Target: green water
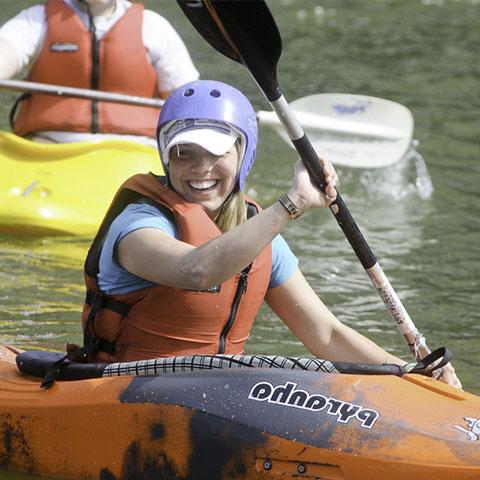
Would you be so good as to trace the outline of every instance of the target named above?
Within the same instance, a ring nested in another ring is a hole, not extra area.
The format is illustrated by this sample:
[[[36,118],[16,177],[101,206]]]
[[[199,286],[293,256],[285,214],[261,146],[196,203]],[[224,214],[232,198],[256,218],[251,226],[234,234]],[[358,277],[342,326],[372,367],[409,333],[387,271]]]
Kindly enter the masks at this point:
[[[406,105],[415,116],[416,151],[400,164],[382,170],[362,171],[339,169],[343,197],[412,318],[432,348],[446,344],[455,354],[455,365],[466,389],[480,395],[480,281],[480,62],[477,49],[480,44],[480,5],[478,1],[430,0],[384,0],[269,1],[285,42],[279,68],[279,82],[288,99],[324,92],[356,93],[383,97]],[[79,317],[83,294],[81,260],[89,239],[39,239],[0,237],[0,341],[22,346],[61,348],[66,340],[80,340]],[[331,215],[326,211],[311,213],[290,225],[285,234],[314,288],[342,321],[346,322],[397,355],[409,359],[409,351]],[[258,110],[268,107],[247,71],[218,54],[204,42],[182,16],[175,1],[147,1],[147,5],[165,15],[182,34],[203,78],[216,78],[239,86],[252,100]],[[248,184],[251,193],[267,206],[289,187],[295,155],[272,131],[262,127],[257,164]],[[304,349],[265,308],[259,317],[248,346],[248,352],[304,354]],[[0,22],[33,1],[0,1]],[[9,104],[17,95],[2,92],[0,126],[7,129]],[[29,478],[4,473],[0,478],[11,479]]]

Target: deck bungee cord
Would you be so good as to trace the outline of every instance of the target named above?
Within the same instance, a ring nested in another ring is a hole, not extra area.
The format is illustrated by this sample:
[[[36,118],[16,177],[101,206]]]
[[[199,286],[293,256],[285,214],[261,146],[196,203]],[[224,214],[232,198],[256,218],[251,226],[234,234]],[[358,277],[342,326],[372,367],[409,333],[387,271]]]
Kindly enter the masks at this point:
[[[309,371],[333,374],[386,375],[402,376],[406,374],[421,374],[427,376],[432,376],[434,371],[449,362],[451,358],[451,353],[443,347],[436,350],[419,362],[401,366],[394,364],[367,364],[330,361],[317,358],[303,357],[292,357],[273,355],[245,354],[190,355],[186,356],[163,357],[145,360],[111,363],[80,363],[69,361],[64,361],[64,356],[58,352],[36,351],[29,351],[21,353],[16,357],[17,366],[22,373],[33,376],[43,378],[42,387],[51,387],[56,380],[76,380],[92,378],[126,376],[152,376],[208,370],[241,369],[276,369]],[[53,376],[51,368],[55,362],[59,362]]]

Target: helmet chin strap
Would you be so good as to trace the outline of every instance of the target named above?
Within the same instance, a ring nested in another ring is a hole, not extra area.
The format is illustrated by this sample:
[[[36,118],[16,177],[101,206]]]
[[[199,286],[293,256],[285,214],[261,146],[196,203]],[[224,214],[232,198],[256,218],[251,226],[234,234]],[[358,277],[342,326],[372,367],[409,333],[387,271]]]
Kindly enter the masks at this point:
[[[244,139],[242,135],[241,134],[235,143],[236,151],[237,149],[238,160],[236,176],[235,188],[233,190],[238,189],[240,172],[242,167],[245,153],[245,143]]]

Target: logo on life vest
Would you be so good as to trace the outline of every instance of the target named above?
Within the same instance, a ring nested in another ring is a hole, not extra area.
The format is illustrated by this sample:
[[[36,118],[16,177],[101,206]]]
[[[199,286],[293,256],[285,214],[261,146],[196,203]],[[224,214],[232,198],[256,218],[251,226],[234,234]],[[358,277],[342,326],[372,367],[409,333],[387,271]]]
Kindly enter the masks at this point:
[[[79,45],[71,42],[58,42],[50,44],[49,49],[52,52],[74,52],[78,51],[79,47]]]
[[[278,404],[304,410],[309,410],[313,412],[323,411],[329,415],[335,416],[337,422],[347,424],[350,420],[355,419],[360,422],[360,426],[369,429],[373,427],[380,415],[377,411],[370,409],[366,409],[361,406],[346,402],[319,394],[311,394],[303,390],[296,388],[298,384],[291,382],[286,382],[285,385],[274,386],[268,382],[260,382],[253,386],[248,397],[249,399],[262,402],[266,401],[270,403]]]
[[[464,417],[464,420],[468,422],[467,428],[460,426],[456,425],[452,427],[468,435],[470,441],[480,441],[480,418]]]

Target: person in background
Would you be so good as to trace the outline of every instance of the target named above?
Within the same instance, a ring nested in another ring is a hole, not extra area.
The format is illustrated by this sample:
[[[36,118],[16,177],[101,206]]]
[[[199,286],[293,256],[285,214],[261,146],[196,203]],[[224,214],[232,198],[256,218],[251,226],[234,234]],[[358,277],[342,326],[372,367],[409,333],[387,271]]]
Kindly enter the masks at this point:
[[[177,87],[187,82],[198,79],[199,75],[181,38],[167,20],[153,11],[144,9],[143,5],[125,0],[49,0],[43,5],[36,5],[22,11],[0,28],[0,78],[25,78],[30,81],[164,99]],[[21,96],[12,113],[12,130],[19,135],[39,141],[68,142],[115,136],[155,145],[154,126],[160,110],[152,108],[33,93]]]
[[[265,210],[243,193],[247,177],[254,162],[257,143],[257,125],[255,111],[246,97],[235,88],[217,81],[199,80],[179,87],[167,100],[161,111],[157,129],[158,145],[165,178],[143,173],[127,180],[115,198],[91,247],[85,263],[87,293],[82,320],[85,342],[83,354],[93,361],[130,361],[165,356],[200,354],[237,354],[243,352],[256,315],[264,300],[314,356],[331,360],[370,363],[406,364],[338,320],[319,298],[298,268],[298,261],[280,234],[287,225],[307,210],[328,206],[336,197],[337,174],[329,162],[322,161],[326,184],[325,195],[314,186],[302,161],[296,163],[294,181],[288,192]],[[460,386],[454,374],[446,382]]]

